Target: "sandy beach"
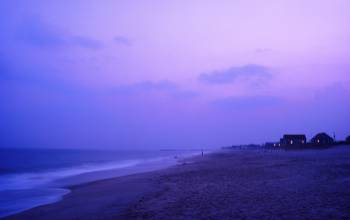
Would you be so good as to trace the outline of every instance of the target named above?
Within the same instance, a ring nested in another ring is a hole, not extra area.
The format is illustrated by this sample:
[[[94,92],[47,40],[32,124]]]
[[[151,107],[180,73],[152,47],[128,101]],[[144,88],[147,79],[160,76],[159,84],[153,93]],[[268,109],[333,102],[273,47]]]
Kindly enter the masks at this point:
[[[109,179],[70,187],[72,192],[68,194],[60,201],[52,204],[39,207],[8,217],[4,219],[100,219],[186,219],[277,219],[350,219],[350,146],[340,146],[335,148],[320,150],[281,151],[253,150],[226,150],[201,157],[187,159],[177,166],[162,170]]]

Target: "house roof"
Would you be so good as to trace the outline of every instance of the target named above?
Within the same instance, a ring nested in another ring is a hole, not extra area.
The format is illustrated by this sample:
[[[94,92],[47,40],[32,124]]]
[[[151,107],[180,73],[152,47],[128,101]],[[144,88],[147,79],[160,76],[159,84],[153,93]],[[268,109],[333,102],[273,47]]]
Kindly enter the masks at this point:
[[[315,135],[312,139],[312,140],[317,139],[332,139],[333,140],[332,136],[331,138],[327,133],[321,132],[323,133],[319,133]]]

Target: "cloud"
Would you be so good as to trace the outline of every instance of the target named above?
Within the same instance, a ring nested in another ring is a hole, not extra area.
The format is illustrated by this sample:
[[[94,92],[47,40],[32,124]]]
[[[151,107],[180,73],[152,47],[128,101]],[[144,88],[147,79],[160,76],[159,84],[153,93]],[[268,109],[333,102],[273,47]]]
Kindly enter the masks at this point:
[[[168,95],[172,97],[184,99],[187,98],[192,98],[198,95],[198,94],[192,91],[182,89],[182,88],[173,82],[166,80],[162,80],[160,81],[144,81],[132,84],[122,85],[117,86],[110,89],[110,92],[114,94],[123,95],[140,95],[152,93],[155,94],[163,94]]]
[[[150,90],[148,91],[155,90],[172,91],[179,89],[178,88],[178,87],[175,83],[165,80],[161,80],[163,81],[154,82],[150,81],[146,81],[134,84],[133,87],[138,89],[141,90]]]
[[[345,116],[350,120],[349,108],[350,110],[350,91],[348,82],[337,82],[321,89],[316,92],[313,98],[309,103],[314,110],[313,114],[309,114],[313,117],[317,115],[321,115],[324,119],[327,118],[331,118]],[[339,119],[335,121],[340,121]]]
[[[103,45],[100,41],[83,36],[77,35],[73,35],[66,32],[55,26],[46,23],[37,17],[28,19],[19,26],[16,35],[17,39],[33,46],[40,47],[54,47],[69,46],[85,48],[94,50],[99,49],[103,47]]]
[[[232,67],[228,69],[222,70],[218,70],[207,73],[204,73],[199,76],[199,80],[206,83],[213,84],[228,84],[233,83],[239,80],[247,81],[251,81],[252,83],[256,84],[264,80],[270,79],[272,76],[270,69],[264,66],[255,64],[250,64],[248,65]]]
[[[113,38],[113,39],[116,44],[120,44],[126,46],[132,46],[132,42],[127,37],[121,36],[117,36]]]
[[[331,84],[317,91],[316,92],[314,98],[316,101],[323,102],[326,100],[330,102],[340,102],[346,100],[347,100],[346,104],[350,104],[350,98],[349,100],[350,92],[349,88],[350,82],[337,82],[332,84]],[[326,103],[324,103],[328,105],[330,104]]]
[[[145,81],[132,84],[122,85],[118,85],[120,86],[113,87],[112,91],[113,93],[126,94],[133,94],[142,92],[159,91],[173,91],[177,89],[177,85],[169,81],[165,80],[163,81],[154,82],[150,81]]]
[[[144,95],[148,96],[159,95],[164,95],[175,98],[184,99],[192,98],[198,95],[196,92],[184,89],[173,82],[168,80],[152,81],[142,81],[130,84],[119,85],[112,87],[108,87],[101,89],[90,90],[72,82],[66,81],[59,77],[61,72],[50,68],[42,67],[24,66],[26,65],[15,66],[7,60],[0,58],[0,81],[6,81],[14,83],[22,84],[59,91],[65,93],[78,93],[90,95],[91,94],[97,94],[101,95],[110,94],[127,97]],[[49,72],[51,74],[45,74]]]
[[[57,91],[61,93],[83,93],[80,88],[77,88],[72,85],[74,84],[64,80],[60,77],[62,75],[60,71],[54,70],[54,69],[42,66],[32,66],[24,64],[16,65],[16,62],[12,61],[9,59],[0,58],[0,82],[3,82],[7,84],[23,86],[24,87],[28,86],[45,89],[53,91]]]
[[[9,66],[4,60],[0,58],[0,80],[7,80],[11,79],[10,70]]]
[[[272,51],[272,49],[266,48],[258,48],[254,51],[257,53],[267,53]]]
[[[95,50],[100,49],[103,47],[102,43],[100,41],[93,39],[81,36],[74,36],[76,37],[71,37],[70,42],[72,45],[79,46],[81,47]]]
[[[232,97],[228,97],[221,99],[215,100],[212,104],[220,108],[228,109],[233,110],[246,110],[251,109],[255,110],[261,108],[276,106],[282,104],[283,102],[281,98],[273,96],[230,96]]]

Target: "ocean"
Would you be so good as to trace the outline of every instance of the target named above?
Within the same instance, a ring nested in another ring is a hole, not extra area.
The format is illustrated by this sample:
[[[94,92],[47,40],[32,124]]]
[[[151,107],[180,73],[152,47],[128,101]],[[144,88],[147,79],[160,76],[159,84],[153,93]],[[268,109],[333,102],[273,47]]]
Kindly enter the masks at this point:
[[[70,191],[64,187],[70,185],[79,184],[92,181],[142,172],[150,171],[174,165],[182,158],[195,155],[200,153],[200,151],[180,150],[79,150],[54,149],[0,149],[0,217],[6,216],[26,210],[38,206],[58,201]]]

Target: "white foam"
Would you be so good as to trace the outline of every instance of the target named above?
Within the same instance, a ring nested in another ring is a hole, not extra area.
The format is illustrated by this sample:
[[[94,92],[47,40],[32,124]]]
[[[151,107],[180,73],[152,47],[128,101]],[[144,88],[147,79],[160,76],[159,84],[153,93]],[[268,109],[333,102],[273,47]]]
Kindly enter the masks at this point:
[[[187,152],[186,154],[179,154],[175,157],[173,156],[157,157],[148,159],[130,160],[97,164],[87,164],[75,167],[67,168],[44,172],[34,172],[18,174],[9,174],[0,176],[0,195],[7,196],[6,201],[0,200],[0,217],[2,217],[16,213],[41,205],[52,203],[60,200],[69,190],[64,189],[64,186],[77,184],[114,177],[155,170],[176,164],[179,159],[196,155],[200,153]]]
[[[119,169],[134,166],[141,162],[137,160],[127,160],[119,162],[111,163],[106,163],[95,165],[88,164],[76,167],[60,169],[52,171],[44,172],[33,172],[18,174],[12,174],[4,175],[0,176],[0,190],[28,189],[40,187],[58,179],[64,178],[81,174],[91,172],[101,171],[105,170],[114,169]]]

